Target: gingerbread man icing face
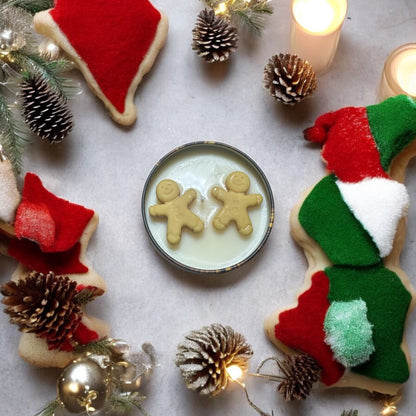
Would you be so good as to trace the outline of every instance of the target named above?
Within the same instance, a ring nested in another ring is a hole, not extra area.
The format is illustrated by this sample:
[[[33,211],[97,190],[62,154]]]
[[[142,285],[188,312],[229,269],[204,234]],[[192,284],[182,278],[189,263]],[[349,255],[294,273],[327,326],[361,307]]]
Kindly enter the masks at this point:
[[[178,184],[174,181],[170,179],[164,179],[156,186],[156,195],[161,204],[154,205],[149,208],[150,215],[155,216],[162,216],[167,218],[167,240],[172,244],[177,244],[181,240],[182,228],[186,227],[194,232],[198,232],[202,231],[204,227],[204,223],[199,217],[189,210],[188,206],[193,202],[196,197],[196,191],[193,189],[189,189],[180,196],[180,189]]]
[[[227,176],[225,184],[228,192],[218,187],[214,187],[211,191],[212,196],[224,204],[223,207],[214,218],[213,223],[214,227],[219,230],[225,229],[232,220],[235,223],[239,232],[244,235],[248,235],[252,233],[253,229],[251,221],[247,211],[247,208],[260,205],[263,199],[260,194],[245,195],[250,186],[250,179],[244,172],[236,171]]]

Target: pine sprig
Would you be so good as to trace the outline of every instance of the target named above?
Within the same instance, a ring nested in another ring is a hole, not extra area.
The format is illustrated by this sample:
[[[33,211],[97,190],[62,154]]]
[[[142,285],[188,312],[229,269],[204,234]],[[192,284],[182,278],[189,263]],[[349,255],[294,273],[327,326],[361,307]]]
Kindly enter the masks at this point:
[[[1,5],[0,8],[7,7],[18,7],[32,14],[45,10],[52,8],[54,4],[54,0],[6,0],[4,1],[0,1]]]
[[[78,354],[82,354],[87,352],[98,355],[105,355],[109,356],[116,361],[122,357],[122,354],[121,354],[115,350],[113,342],[115,342],[112,339],[105,337],[97,341],[94,341],[84,345],[80,345],[76,346],[74,351]]]
[[[269,15],[273,13],[273,8],[268,0],[252,0],[248,1],[244,0],[227,0],[223,1],[219,0],[204,0],[205,4],[237,25],[248,30],[254,34],[260,36],[264,27],[266,15]]]
[[[90,302],[94,300],[97,296],[102,296],[104,292],[105,291],[100,288],[96,287],[87,287],[78,292],[79,293],[75,296],[74,300],[77,304],[81,305],[85,305]]]
[[[50,402],[39,412],[34,416],[55,416],[55,413],[58,408],[62,406],[60,404],[57,398],[55,400]]]
[[[341,414],[341,416],[359,416],[358,411],[359,410],[344,410]]]
[[[24,71],[27,77],[27,72],[40,75],[52,89],[59,95],[67,100],[73,97],[78,92],[76,86],[73,81],[62,76],[60,74],[69,69],[71,65],[70,62],[64,59],[48,62],[38,55],[32,54],[26,54],[21,51],[15,51],[11,53],[12,57]]]
[[[127,393],[116,393],[111,396],[108,400],[109,409],[105,414],[116,415],[122,415],[126,414],[134,408],[136,408],[145,416],[149,416],[149,415],[142,406],[142,403],[147,397],[139,395],[137,392]]]
[[[20,173],[22,169],[23,165],[22,157],[23,151],[29,142],[24,133],[24,127],[22,123],[15,119],[11,108],[7,103],[3,95],[0,93],[0,143],[3,147],[4,152],[10,161],[16,173]]]

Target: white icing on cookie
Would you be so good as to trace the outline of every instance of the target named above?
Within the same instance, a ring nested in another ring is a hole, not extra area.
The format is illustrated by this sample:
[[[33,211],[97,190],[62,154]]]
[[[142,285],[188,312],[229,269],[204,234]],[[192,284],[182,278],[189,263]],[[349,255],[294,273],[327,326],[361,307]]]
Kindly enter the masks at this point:
[[[386,257],[391,251],[399,220],[406,214],[409,202],[409,197],[406,189],[404,185],[396,181],[385,178],[376,177],[374,178],[368,178],[356,183],[349,183],[338,180],[336,182],[345,202],[357,219],[369,233],[379,250],[382,258]]]

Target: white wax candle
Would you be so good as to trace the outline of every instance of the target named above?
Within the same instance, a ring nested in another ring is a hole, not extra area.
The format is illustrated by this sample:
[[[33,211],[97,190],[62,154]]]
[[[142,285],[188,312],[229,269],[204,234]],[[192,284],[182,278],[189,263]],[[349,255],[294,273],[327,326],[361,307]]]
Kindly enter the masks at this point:
[[[291,53],[297,55],[303,59],[308,60],[317,74],[321,73],[329,67],[335,55],[339,39],[341,27],[345,17],[347,9],[347,0],[292,0],[291,48]]]
[[[379,97],[381,101],[389,97],[401,94],[405,94],[416,98],[416,43],[412,43],[403,45],[396,49],[390,54],[385,63],[379,89]]]
[[[207,145],[197,145],[183,149],[160,165],[151,178],[145,191],[144,214],[149,228],[158,246],[171,258],[188,267],[210,271],[231,267],[243,261],[255,252],[266,236],[270,232],[269,227],[271,220],[271,196],[263,179],[255,167],[242,157],[224,148]],[[196,189],[197,196],[189,208],[205,222],[205,229],[199,233],[194,233],[184,227],[181,240],[177,245],[170,244],[166,237],[166,219],[152,217],[149,213],[149,207],[158,203],[156,193],[156,186],[162,179],[172,179],[180,185],[181,193],[190,188]],[[211,190],[215,185],[225,189],[225,179],[231,173],[236,170],[245,172],[249,176],[250,182],[250,187],[246,194],[258,193],[262,195],[263,201],[260,206],[249,208],[249,214],[253,227],[253,233],[245,237],[239,233],[233,222],[223,231],[218,231],[213,227],[212,222],[214,216],[223,205],[211,196]]]

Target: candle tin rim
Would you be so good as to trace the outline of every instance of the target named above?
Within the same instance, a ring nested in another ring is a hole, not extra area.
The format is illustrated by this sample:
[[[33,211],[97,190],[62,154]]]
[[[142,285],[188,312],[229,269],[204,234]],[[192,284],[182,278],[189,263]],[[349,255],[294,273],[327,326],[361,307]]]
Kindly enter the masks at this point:
[[[334,28],[329,27],[329,28],[320,32],[315,32],[310,30],[306,28],[299,22],[294,13],[293,6],[296,0],[291,0],[291,15],[293,20],[296,24],[300,28],[306,33],[313,35],[317,37],[323,37],[331,35],[339,30],[342,26],[345,20],[346,15],[348,10],[348,0],[337,0],[341,7],[341,12],[337,18],[336,24]]]
[[[205,275],[216,275],[225,273],[237,269],[245,264],[255,257],[267,241],[272,229],[274,221],[275,211],[273,193],[267,177],[259,166],[250,156],[233,146],[222,142],[214,141],[192,141],[184,144],[173,149],[162,157],[154,166],[151,170],[147,178],[143,187],[141,202],[141,212],[144,225],[149,238],[153,246],[160,255],[171,264],[184,271],[196,274]],[[229,266],[212,269],[197,268],[183,263],[179,261],[167,253],[158,243],[153,235],[147,220],[146,213],[146,198],[148,186],[160,167],[179,152],[198,146],[202,146],[222,148],[232,152],[242,158],[252,166],[262,180],[268,194],[270,214],[267,228],[263,237],[253,250],[242,260]]]
[[[392,91],[393,90],[398,95],[402,94],[408,95],[410,94],[403,89],[397,80],[393,77],[391,69],[393,64],[395,60],[402,52],[413,48],[416,52],[416,42],[408,42],[410,43],[403,44],[394,49],[388,56],[384,64],[383,69],[383,74],[385,78],[386,82]]]

